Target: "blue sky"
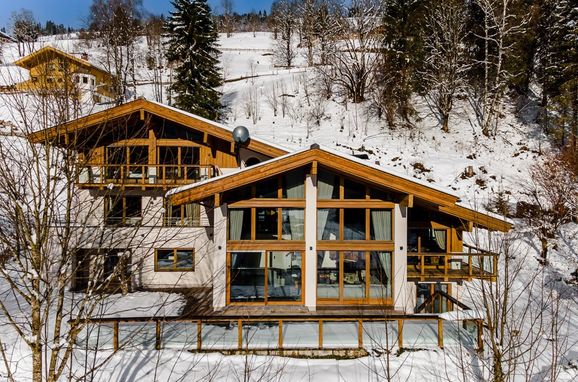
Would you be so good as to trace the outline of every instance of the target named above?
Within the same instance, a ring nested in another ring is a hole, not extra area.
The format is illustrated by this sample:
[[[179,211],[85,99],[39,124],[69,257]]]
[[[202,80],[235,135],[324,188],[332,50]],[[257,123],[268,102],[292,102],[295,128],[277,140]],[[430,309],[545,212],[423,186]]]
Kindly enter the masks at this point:
[[[84,26],[90,5],[93,0],[0,0],[0,27],[8,27],[10,16],[13,12],[24,8],[32,11],[36,19],[43,24],[48,20],[52,20],[56,23],[68,26],[80,27]],[[233,0],[236,11],[241,13],[245,12],[263,10],[269,11],[272,0],[251,0],[247,1]],[[167,15],[171,8],[170,0],[143,0],[144,8],[152,13],[159,14],[163,13]],[[220,6],[220,0],[209,0],[209,3],[214,11],[219,12]]]

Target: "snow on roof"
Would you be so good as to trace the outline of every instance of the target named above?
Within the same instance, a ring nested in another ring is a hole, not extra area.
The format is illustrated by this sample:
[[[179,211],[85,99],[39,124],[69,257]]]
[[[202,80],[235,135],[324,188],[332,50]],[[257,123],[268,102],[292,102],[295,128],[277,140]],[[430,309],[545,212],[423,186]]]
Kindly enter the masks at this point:
[[[360,159],[354,156],[323,146],[315,145],[320,150],[377,170],[418,184],[423,186],[458,198],[457,194],[450,192],[444,188],[416,178],[403,174],[380,165],[375,164],[367,160]],[[293,156],[311,149],[310,146],[267,161],[262,162],[253,166],[239,169],[223,175],[192,184],[187,185],[172,189],[167,192],[167,196],[171,195],[201,186],[202,185],[220,180],[231,176],[240,173],[268,164]]]
[[[167,105],[156,101],[147,99],[146,101],[171,110],[190,117],[197,119],[204,122],[218,127],[228,131],[232,133],[234,128],[228,126],[212,120],[208,119],[172,106]],[[255,136],[251,136],[250,139],[267,145],[286,152],[291,151],[288,148]]]
[[[0,86],[8,86],[13,85],[17,83],[23,82],[29,79],[29,71],[25,69],[18,66],[9,64],[10,65],[0,65]]]

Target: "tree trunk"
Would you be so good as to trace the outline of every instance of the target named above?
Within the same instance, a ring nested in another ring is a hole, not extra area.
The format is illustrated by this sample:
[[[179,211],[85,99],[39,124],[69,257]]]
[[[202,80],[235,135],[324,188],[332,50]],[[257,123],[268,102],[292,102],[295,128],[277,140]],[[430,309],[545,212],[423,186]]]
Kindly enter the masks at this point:
[[[449,115],[447,114],[442,114],[442,131],[446,133],[449,133]]]

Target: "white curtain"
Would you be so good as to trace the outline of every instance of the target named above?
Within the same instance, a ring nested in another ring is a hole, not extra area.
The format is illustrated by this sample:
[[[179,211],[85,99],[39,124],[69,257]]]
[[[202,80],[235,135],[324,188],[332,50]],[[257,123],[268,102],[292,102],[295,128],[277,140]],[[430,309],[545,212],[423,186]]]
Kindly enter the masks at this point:
[[[386,293],[385,297],[392,297],[391,288],[392,283],[391,270],[391,252],[379,252],[378,255],[379,262],[382,268],[387,280]]]
[[[190,226],[199,226],[200,224],[200,205],[197,203],[190,203],[185,205],[185,225]]]
[[[304,172],[300,170],[289,172],[286,176],[286,190],[288,199],[300,199],[304,198]]]
[[[318,199],[331,199],[335,185],[335,181],[336,177],[332,174],[320,172],[318,176],[318,183],[317,181],[318,189]]]
[[[290,224],[290,240],[304,240],[304,230],[303,232],[304,224],[304,209],[286,209]]]
[[[326,226],[330,210],[328,209],[318,209],[317,214],[317,225],[318,229],[317,236],[317,240],[323,240],[323,234],[325,231]]]
[[[245,211],[241,209],[231,209],[229,212],[230,225],[230,229],[229,240],[240,240],[242,231],[243,217]]]
[[[440,249],[441,249],[446,252],[446,230],[434,230],[434,237],[436,242]]]
[[[390,241],[392,238],[392,214],[390,210],[371,210],[371,220],[374,239],[378,241]]]

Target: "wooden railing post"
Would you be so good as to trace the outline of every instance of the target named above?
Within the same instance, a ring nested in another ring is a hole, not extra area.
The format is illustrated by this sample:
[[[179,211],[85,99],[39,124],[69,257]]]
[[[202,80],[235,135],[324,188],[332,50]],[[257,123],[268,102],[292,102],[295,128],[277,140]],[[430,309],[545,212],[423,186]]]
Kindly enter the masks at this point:
[[[492,276],[495,277],[497,276],[497,271],[498,265],[497,263],[498,259],[498,255],[496,254],[492,254],[491,259],[492,257],[493,265],[493,272]]]
[[[242,350],[243,348],[243,326],[242,321],[240,318],[238,321],[238,350]],[[247,344],[247,349],[248,347],[248,343]],[[246,341],[248,342],[248,340]]]
[[[443,348],[444,347],[443,336],[443,320],[439,318],[438,319],[438,342],[438,346],[439,348]]]
[[[322,349],[323,347],[323,320],[319,320],[319,329],[318,327],[319,335],[319,339],[318,337],[319,343],[319,349]]]
[[[448,275],[449,269],[448,271],[449,265],[449,257],[446,253],[446,255],[444,255],[444,281],[448,282]]]
[[[358,321],[358,347],[359,349],[363,348],[363,322],[360,318]],[[387,329],[387,326],[386,327]]]
[[[281,351],[283,350],[283,320],[279,320],[278,327],[279,325],[278,340],[278,346]]]
[[[197,321],[197,350],[200,351],[201,351],[202,347],[202,323],[199,319],[199,321]]]
[[[468,251],[468,256],[469,280],[473,279],[472,278],[472,269],[473,263],[471,249],[469,246]]]
[[[397,320],[398,332],[398,339],[397,337],[398,347],[399,349],[403,348],[403,326],[404,326],[402,318]],[[387,329],[387,320],[386,322],[386,331]]]
[[[113,350],[116,352],[119,348],[119,323],[118,321],[114,321],[113,324]]]
[[[156,320],[156,325],[155,348],[156,350],[160,350],[161,348],[161,325],[160,320]]]

